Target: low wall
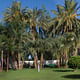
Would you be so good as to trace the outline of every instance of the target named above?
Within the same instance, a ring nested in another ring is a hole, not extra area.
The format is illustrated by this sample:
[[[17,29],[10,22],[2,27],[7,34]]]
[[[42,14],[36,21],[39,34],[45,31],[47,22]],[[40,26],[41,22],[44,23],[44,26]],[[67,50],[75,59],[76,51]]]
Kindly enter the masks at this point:
[[[44,64],[56,64],[57,62],[57,60],[46,60],[45,59]]]
[[[44,60],[43,64],[56,64],[57,62],[57,60]],[[33,65],[34,61],[24,61],[24,63]],[[40,60],[37,61],[40,62]]]

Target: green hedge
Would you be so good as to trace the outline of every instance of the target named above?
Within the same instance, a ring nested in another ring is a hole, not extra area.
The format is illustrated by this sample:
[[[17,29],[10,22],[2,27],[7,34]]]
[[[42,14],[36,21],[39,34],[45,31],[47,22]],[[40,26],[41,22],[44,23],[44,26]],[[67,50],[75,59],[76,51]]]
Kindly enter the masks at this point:
[[[44,67],[47,67],[54,68],[58,66],[55,64],[48,64],[44,65]]]
[[[80,68],[80,56],[73,56],[69,59],[68,63],[69,67],[74,69],[79,68]]]

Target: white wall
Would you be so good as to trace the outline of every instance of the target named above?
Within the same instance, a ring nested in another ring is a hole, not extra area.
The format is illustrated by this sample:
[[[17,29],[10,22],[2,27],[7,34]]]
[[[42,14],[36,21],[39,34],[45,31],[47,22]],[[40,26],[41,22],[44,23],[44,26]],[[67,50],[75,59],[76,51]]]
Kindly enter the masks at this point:
[[[43,64],[56,64],[57,62],[57,60],[44,60]],[[34,62],[35,61],[23,61],[27,64],[30,63],[32,66]],[[40,60],[37,61],[40,62]]]

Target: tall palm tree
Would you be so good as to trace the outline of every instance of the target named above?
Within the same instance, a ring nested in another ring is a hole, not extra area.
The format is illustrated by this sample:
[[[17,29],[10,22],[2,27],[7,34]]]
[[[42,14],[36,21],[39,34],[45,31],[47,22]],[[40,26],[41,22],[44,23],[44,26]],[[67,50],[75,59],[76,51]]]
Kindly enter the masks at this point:
[[[12,33],[13,36],[9,38],[11,39],[14,47],[13,48],[12,51],[14,51],[17,46],[17,52],[18,52],[18,66],[20,70],[20,60],[21,60],[21,54],[20,54],[21,53],[21,45],[23,41],[23,37],[24,37],[23,34],[26,29],[26,26],[25,23],[20,20],[20,18],[17,17],[16,20],[14,20],[11,23],[12,32],[11,32],[11,30],[10,31],[11,33]],[[9,28],[10,29],[10,27]],[[14,32],[12,33],[12,32]],[[15,33],[13,34],[13,33]],[[11,36],[11,34],[10,35]]]
[[[5,48],[7,59],[6,63],[7,63],[6,69],[8,73],[9,65],[9,59],[10,51],[11,45],[10,47],[11,43],[10,37],[9,39],[7,35],[5,41]]]
[[[14,1],[13,2],[11,6],[12,6],[6,9],[6,11],[5,11],[3,16],[5,17],[3,19],[8,25],[7,25],[7,28],[9,32],[8,32],[8,35],[12,41],[14,46],[17,40],[19,44],[22,36],[21,36],[23,32],[22,32],[23,30],[22,29],[24,29],[24,26],[22,25],[21,24],[25,24],[27,22],[27,14],[26,14],[26,8],[23,9],[21,9],[21,3],[19,1],[16,1],[16,0]],[[17,45],[18,48],[18,63],[19,63],[19,68],[20,68],[20,44]],[[12,49],[12,55],[14,55],[14,49]],[[13,58],[13,61],[14,61],[14,58]],[[15,24],[16,21],[16,24]],[[18,20],[19,20],[19,21]],[[20,24],[20,25],[19,24]],[[20,39],[20,40],[19,39]]]
[[[44,9],[37,9],[37,8],[34,8],[33,10],[32,9],[28,9],[28,12],[27,13],[28,13],[28,23],[31,30],[32,30],[32,38],[34,42],[36,40],[36,35],[38,30],[39,31],[40,27],[42,27],[44,30],[47,30],[48,25],[47,24],[48,24],[48,17],[47,17],[48,15],[47,14],[45,15],[46,11]],[[35,57],[37,59],[37,54],[35,54]],[[35,65],[37,65],[35,64]],[[36,61],[36,60],[35,60]],[[36,66],[35,67],[36,67]]]
[[[77,13],[80,8],[80,6],[76,6],[78,5],[78,2],[76,2],[73,0],[64,0],[64,6],[58,4],[57,7],[57,11],[53,10],[52,9],[52,13],[56,14],[57,16],[53,19],[54,25],[53,23],[54,27],[53,29],[55,29],[55,35],[58,34],[62,34],[63,35],[68,32],[74,32],[76,34],[76,33],[78,29],[79,25],[78,22],[79,22],[77,18],[79,15],[80,17],[80,14]],[[77,53],[78,44],[77,46],[78,42],[77,34],[76,37],[75,36],[77,42],[76,43],[74,52],[75,56]],[[56,27],[55,28],[55,26],[56,26]]]
[[[76,2],[73,0],[64,0],[65,4],[64,2],[64,6],[60,5],[57,5],[57,11],[53,10],[52,9],[52,13],[56,14],[57,15],[54,19],[54,20],[56,27],[55,27],[57,32],[59,33],[66,32],[73,31],[75,25],[73,25],[77,22],[75,20],[78,18],[76,17],[80,15],[78,13],[77,15],[78,9],[79,11],[80,6],[78,7],[77,8],[78,2]]]
[[[63,46],[61,47],[62,53],[62,66],[64,63],[66,68],[67,66],[67,64],[69,55],[69,51],[74,42],[76,36],[73,31],[73,33],[69,32],[71,33],[66,33],[62,40],[62,42]]]
[[[1,67],[3,72],[3,56],[4,50],[5,44],[4,46],[5,42],[6,37],[5,39],[6,36],[5,35],[5,31],[6,31],[4,26],[0,23],[0,32],[1,30],[0,35],[0,46],[1,58],[1,62],[2,60],[1,64],[2,62]]]
[[[47,10],[45,12],[45,9],[39,9],[35,8],[32,10],[33,9],[28,9],[28,13],[27,11],[28,15],[28,22],[30,26],[29,26],[32,31],[33,39],[34,40],[35,40],[36,30],[36,29],[39,30],[41,26],[45,31],[47,29],[48,25],[47,26],[48,22],[48,18],[49,16],[50,15],[46,14]]]
[[[8,73],[9,60],[9,56],[10,46],[10,39],[6,36],[8,35],[3,34],[1,35],[0,36],[0,45],[2,58],[2,71],[3,69],[3,54],[5,50],[6,52],[5,56],[6,54],[7,56],[7,67],[6,68]]]
[[[78,18],[76,21],[76,27],[77,27],[74,31],[75,35],[76,35],[74,43],[75,43],[75,48],[73,54],[73,56],[76,56],[77,55],[80,42],[80,20]]]
[[[51,51],[52,51],[53,56],[55,56],[57,60],[57,66],[59,67],[65,64],[67,67],[68,58],[69,54],[69,50],[73,44],[75,38],[75,34],[73,33],[67,33],[64,35],[59,35],[53,39],[53,37],[51,41],[50,39],[50,43],[52,46],[50,50]],[[48,40],[48,42],[49,42],[49,41]]]

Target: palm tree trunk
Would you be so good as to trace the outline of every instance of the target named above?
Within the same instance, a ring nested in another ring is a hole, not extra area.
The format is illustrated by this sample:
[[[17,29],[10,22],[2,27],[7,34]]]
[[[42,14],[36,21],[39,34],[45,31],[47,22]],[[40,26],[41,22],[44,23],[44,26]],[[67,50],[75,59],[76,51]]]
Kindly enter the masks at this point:
[[[9,66],[8,68],[9,65],[9,54],[7,54],[7,73],[8,71]]]
[[[1,51],[1,55],[0,66],[0,72],[2,72],[3,68],[3,63],[2,65],[3,61],[3,50]]]
[[[62,63],[65,68],[67,68],[68,67],[67,62],[68,62],[68,58],[67,53],[64,53],[63,56],[63,60],[62,58],[63,63]]]
[[[2,56],[1,54],[2,60],[2,72],[3,70],[3,49],[1,52]]]
[[[77,47],[76,47],[73,53],[73,56],[77,56]]]
[[[34,67],[37,68],[36,61],[36,57],[34,55]]]
[[[18,69],[21,69],[20,64],[21,57],[20,54],[20,45],[18,43]]]
[[[64,58],[65,64],[65,68],[68,68],[68,64],[67,66],[68,61],[68,57],[69,47],[66,47],[64,54]]]
[[[18,68],[16,66],[16,62],[15,57],[13,49],[11,53],[12,55],[13,64],[14,68]]]
[[[36,69],[38,66],[38,59],[37,55],[35,55],[34,60],[34,65]]]
[[[32,37],[34,41],[35,39],[35,31],[33,27]]]
[[[64,56],[60,55],[60,66],[64,65],[63,64],[63,57]]]
[[[38,66],[38,61],[37,63],[38,59],[37,54],[35,54],[34,57],[34,65],[36,69]],[[32,31],[33,29],[32,34],[32,38],[34,42],[35,40],[35,30],[33,26],[33,28]]]
[[[68,59],[68,55],[66,53],[65,58],[65,67],[68,68],[68,63],[67,65]]]
[[[57,57],[57,67],[60,68],[60,59],[61,58]]]
[[[73,53],[73,56],[77,56],[78,49],[79,43],[79,41],[76,41],[76,44],[75,49]]]
[[[22,69],[20,67],[20,52],[18,52],[18,69]]]
[[[65,64],[65,53],[63,53],[62,58],[62,66],[66,65]]]
[[[42,68],[43,62],[43,54],[41,54],[40,63],[40,68]]]

